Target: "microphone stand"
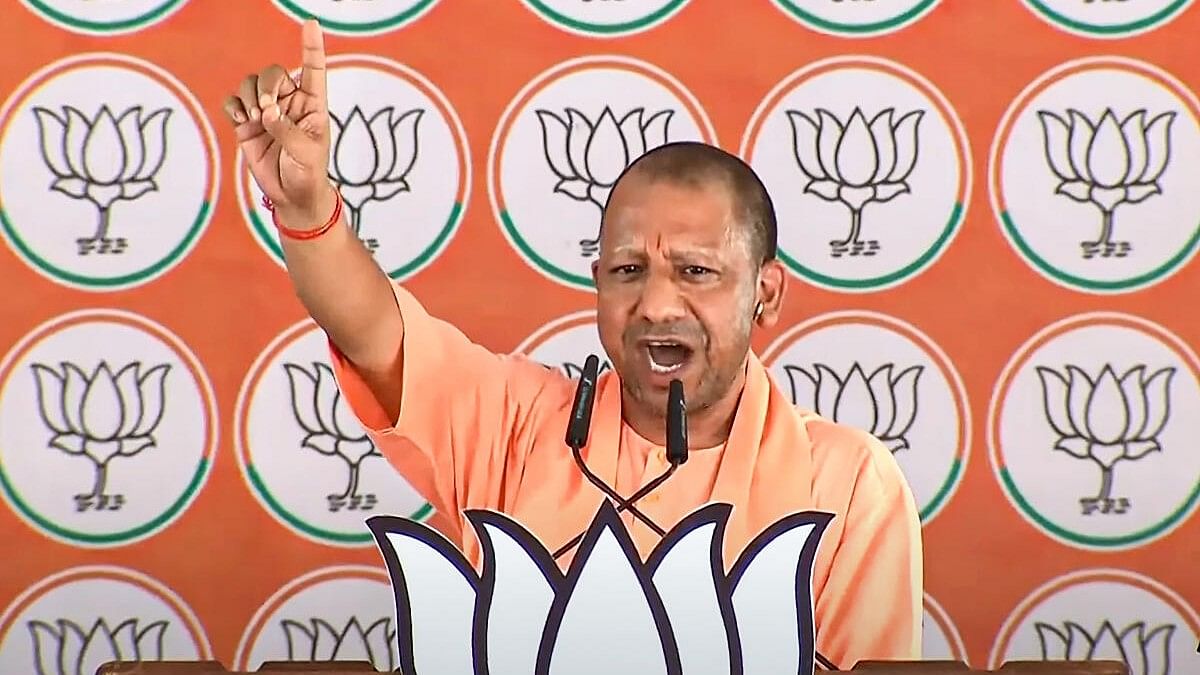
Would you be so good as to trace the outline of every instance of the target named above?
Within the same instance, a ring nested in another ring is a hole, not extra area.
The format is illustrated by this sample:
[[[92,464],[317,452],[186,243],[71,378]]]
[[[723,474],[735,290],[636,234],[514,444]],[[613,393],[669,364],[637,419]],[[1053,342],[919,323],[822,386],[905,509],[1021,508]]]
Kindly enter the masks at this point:
[[[668,405],[668,457],[670,467],[627,499],[623,497],[590,470],[582,458],[581,449],[586,444],[590,426],[591,411],[594,404],[596,380],[598,376],[599,358],[590,354],[585,361],[573,404],[565,441],[571,449],[575,462],[587,480],[612,500],[618,513],[627,510],[660,536],[665,536],[665,531],[633,505],[668,479],[686,459],[687,448],[685,415],[686,411],[683,404],[682,383],[677,380],[671,382]],[[558,559],[582,540],[584,533],[580,533],[553,554],[554,559]]]

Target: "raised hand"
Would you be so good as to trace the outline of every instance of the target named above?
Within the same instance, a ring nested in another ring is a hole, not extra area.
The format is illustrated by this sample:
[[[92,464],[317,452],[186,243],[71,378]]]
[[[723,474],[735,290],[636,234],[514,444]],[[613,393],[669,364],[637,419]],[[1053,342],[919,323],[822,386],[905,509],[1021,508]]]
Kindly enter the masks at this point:
[[[235,127],[236,137],[253,177],[260,188],[275,205],[277,214],[288,227],[301,230],[318,227],[326,221],[333,211],[336,199],[333,186],[327,176],[329,156],[330,130],[327,100],[326,58],[322,31],[317,21],[311,19],[302,24],[302,69],[297,83],[282,66],[274,64],[243,79],[237,93],[226,98],[224,110]]]

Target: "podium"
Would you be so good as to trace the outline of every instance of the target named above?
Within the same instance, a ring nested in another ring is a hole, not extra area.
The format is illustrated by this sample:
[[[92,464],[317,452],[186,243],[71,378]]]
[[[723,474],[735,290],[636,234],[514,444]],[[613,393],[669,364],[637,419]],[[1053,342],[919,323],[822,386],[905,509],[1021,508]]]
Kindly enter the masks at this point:
[[[997,670],[973,670],[961,661],[863,661],[847,672],[869,675],[1015,675],[1132,675],[1127,666],[1122,661],[1015,661],[1007,663]],[[188,662],[165,662],[113,662],[102,665],[94,675],[252,675],[282,675],[296,673],[311,675],[355,675],[378,672],[369,662],[342,661],[332,662],[266,662],[257,671],[229,671],[218,661]],[[818,669],[817,673],[828,672]]]

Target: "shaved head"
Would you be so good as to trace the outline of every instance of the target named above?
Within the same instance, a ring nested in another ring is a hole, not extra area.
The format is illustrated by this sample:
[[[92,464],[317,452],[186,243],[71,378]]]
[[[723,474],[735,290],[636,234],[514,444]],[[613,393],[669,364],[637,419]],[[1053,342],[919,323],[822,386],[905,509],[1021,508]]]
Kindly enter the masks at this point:
[[[714,183],[722,184],[730,193],[734,206],[734,217],[744,228],[752,262],[760,264],[775,259],[777,252],[777,225],[773,205],[765,187],[752,169],[743,160],[717,147],[695,141],[683,141],[665,144],[652,149],[635,160],[616,181],[616,186],[633,178],[652,181],[667,181],[698,188]]]

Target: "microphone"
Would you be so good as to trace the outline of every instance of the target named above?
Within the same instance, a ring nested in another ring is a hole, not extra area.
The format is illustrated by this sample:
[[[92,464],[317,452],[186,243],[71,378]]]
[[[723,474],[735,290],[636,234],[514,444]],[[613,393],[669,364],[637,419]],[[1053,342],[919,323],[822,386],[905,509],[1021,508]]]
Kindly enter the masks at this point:
[[[676,466],[686,463],[688,456],[688,444],[686,414],[686,408],[682,381],[675,379],[669,383],[668,400],[666,418],[666,435],[667,459],[671,465]]]
[[[661,536],[665,536],[665,531],[633,505],[656,487],[672,473],[676,467],[672,466],[661,476],[645,486],[629,499],[624,498],[589,469],[582,456],[581,449],[587,442],[599,368],[599,358],[593,354],[586,358],[577,387],[565,438],[565,444],[571,448],[574,461],[587,480],[616,504],[618,512],[627,510]],[[581,541],[585,533],[581,533],[554,553],[554,559],[558,558]],[[686,437],[684,437],[684,450],[686,453]]]
[[[581,449],[587,442],[595,396],[595,386],[598,375],[599,363],[598,357],[593,354],[588,356],[585,361],[577,388],[565,437],[565,441],[568,446],[575,450]]]

